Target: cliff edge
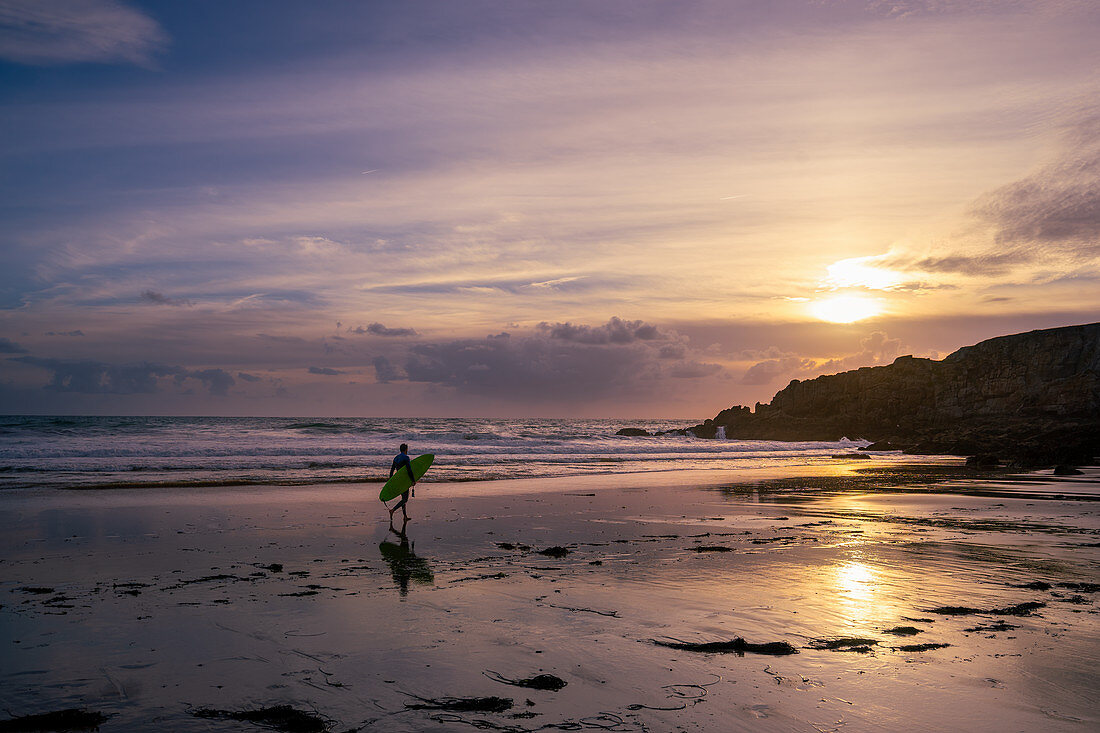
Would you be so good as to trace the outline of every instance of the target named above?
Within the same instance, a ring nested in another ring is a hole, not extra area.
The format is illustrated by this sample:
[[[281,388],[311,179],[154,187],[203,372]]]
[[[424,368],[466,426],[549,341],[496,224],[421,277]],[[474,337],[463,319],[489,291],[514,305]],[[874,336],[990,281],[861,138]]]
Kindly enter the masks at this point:
[[[1089,464],[1100,454],[1100,322],[997,337],[960,349],[939,361],[903,355],[887,366],[870,367],[804,381],[795,380],[775,395],[769,404],[730,407],[704,423],[687,429],[699,437],[714,438],[722,427],[727,439],[817,440],[864,439],[912,453],[973,455],[990,453],[1020,465]]]

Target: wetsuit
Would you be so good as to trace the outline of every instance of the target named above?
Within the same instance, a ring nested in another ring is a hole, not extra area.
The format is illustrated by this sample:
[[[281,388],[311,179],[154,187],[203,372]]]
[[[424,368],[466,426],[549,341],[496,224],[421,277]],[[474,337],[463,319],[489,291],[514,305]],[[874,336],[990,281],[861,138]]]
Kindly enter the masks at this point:
[[[414,484],[416,480],[411,465],[411,460],[407,454],[402,452],[394,457],[391,467],[390,476],[392,477],[394,473],[404,466],[407,471],[409,476]],[[400,502],[394,506],[391,513],[406,505],[410,495],[410,491],[405,491],[401,496]]]

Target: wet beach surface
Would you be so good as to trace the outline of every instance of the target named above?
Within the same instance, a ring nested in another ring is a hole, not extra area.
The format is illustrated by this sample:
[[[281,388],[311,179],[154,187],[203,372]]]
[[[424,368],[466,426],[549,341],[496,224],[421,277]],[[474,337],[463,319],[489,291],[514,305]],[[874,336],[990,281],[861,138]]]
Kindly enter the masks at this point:
[[[537,730],[687,731],[1094,730],[1100,721],[1094,702],[1100,658],[1100,472],[1090,469],[1080,476],[979,474],[945,462],[922,466],[844,466],[804,478],[765,475],[696,483],[599,477],[551,481],[508,494],[509,484],[421,485],[404,534],[389,529],[374,487],[15,494],[0,496],[0,519],[9,529],[0,541],[0,708],[10,718],[75,709],[106,717],[99,729],[404,731]]]

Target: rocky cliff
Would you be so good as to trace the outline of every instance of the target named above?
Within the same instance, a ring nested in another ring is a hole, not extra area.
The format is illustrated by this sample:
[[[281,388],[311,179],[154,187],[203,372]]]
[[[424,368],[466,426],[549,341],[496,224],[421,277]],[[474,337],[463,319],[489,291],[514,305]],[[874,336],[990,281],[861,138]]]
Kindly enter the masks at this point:
[[[887,366],[872,367],[790,383],[767,404],[757,403],[755,410],[737,405],[688,430],[701,437],[716,437],[720,426],[729,439],[836,440],[845,437],[888,443],[913,453],[994,454],[1023,465],[1066,463],[1087,464],[1100,454],[1100,323],[1028,332],[995,338],[956,351],[940,361],[903,356]]]

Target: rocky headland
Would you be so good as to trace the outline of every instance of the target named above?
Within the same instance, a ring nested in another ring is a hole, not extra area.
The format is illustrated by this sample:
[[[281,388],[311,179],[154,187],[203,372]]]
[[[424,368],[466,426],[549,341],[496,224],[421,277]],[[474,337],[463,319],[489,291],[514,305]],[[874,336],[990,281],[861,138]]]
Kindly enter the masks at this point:
[[[867,450],[900,450],[915,454],[950,454],[970,456],[987,464],[1004,462],[1022,466],[1091,465],[1100,454],[1100,323],[1028,332],[995,338],[962,348],[939,361],[903,355],[887,366],[868,367],[804,381],[794,380],[767,404],[757,403],[754,409],[738,405],[721,411],[714,418],[684,430],[699,437],[796,441],[813,440],[866,439],[874,442]]]

